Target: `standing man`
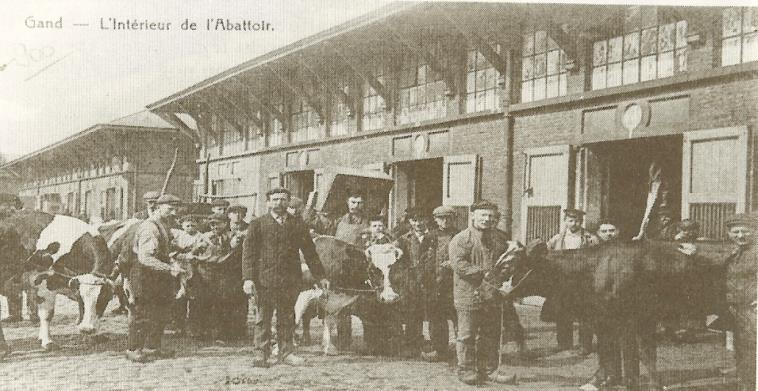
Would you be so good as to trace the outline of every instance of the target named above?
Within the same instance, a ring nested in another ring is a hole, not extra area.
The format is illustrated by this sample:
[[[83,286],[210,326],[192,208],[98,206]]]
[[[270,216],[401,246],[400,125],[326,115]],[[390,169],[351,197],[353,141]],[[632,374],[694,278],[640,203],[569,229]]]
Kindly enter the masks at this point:
[[[300,251],[312,274],[320,283],[323,289],[329,290],[329,282],[325,277],[323,268],[308,230],[304,222],[287,213],[290,199],[289,189],[275,188],[266,193],[269,212],[253,221],[248,228],[247,236],[244,241],[242,263],[244,283],[242,288],[247,295],[256,295],[259,311],[255,326],[255,354],[253,365],[257,367],[267,367],[270,353],[271,319],[275,309],[277,313],[277,336],[279,347],[279,360],[292,365],[301,364],[304,360],[293,354],[294,308],[302,281],[302,273],[300,263]]]
[[[448,348],[449,332],[448,319],[457,324],[457,316],[453,302],[453,271],[450,264],[448,250],[450,241],[460,231],[454,226],[455,210],[449,206],[439,206],[433,210],[433,217],[437,226],[431,230],[431,234],[435,239],[435,268],[435,283],[434,302],[432,306],[430,323],[429,328],[433,351],[425,357],[430,361],[443,361],[447,360],[449,352]]]
[[[178,197],[166,193],[155,201],[156,209],[137,229],[133,250],[136,255],[137,263],[130,268],[131,294],[134,298],[134,304],[129,307],[129,324],[128,349],[125,356],[131,361],[143,363],[159,358],[171,357],[174,353],[161,347],[161,341],[164,329],[171,315],[170,309],[174,299],[174,278],[183,271],[178,265],[171,266],[170,258],[172,238],[170,231],[177,208],[181,201]]]
[[[145,205],[145,209],[137,212],[132,216],[137,219],[144,220],[148,218],[156,208],[156,202],[160,195],[159,191],[148,191],[143,194],[143,201]]]
[[[730,314],[734,319],[734,344],[736,360],[739,391],[756,390],[756,333],[757,301],[756,292],[757,288],[758,250],[755,239],[755,231],[758,225],[755,217],[747,214],[737,214],[726,221],[729,239],[737,246],[727,260],[726,285],[726,296]]]
[[[26,291],[26,306],[31,320],[34,322],[39,322],[36,306],[36,287],[26,282],[30,279],[24,277],[24,273],[9,277],[7,275],[1,285],[3,295],[7,298],[9,317],[2,322],[18,322],[22,320],[23,292]],[[4,219],[11,216],[21,209],[23,205],[20,199],[17,195],[9,193],[0,193],[0,220]]]
[[[402,355],[407,358],[418,357],[421,352],[424,340],[423,331],[423,321],[432,319],[433,301],[436,297],[435,280],[436,268],[435,253],[437,248],[436,239],[429,231],[425,214],[419,208],[411,208],[408,212],[408,219],[411,230],[399,238],[399,246],[402,250],[406,261],[406,269],[408,274],[404,280],[405,285],[401,299],[405,328]]]
[[[486,201],[478,201],[470,207],[473,217],[471,226],[453,237],[449,245],[449,259],[453,272],[454,300],[458,321],[457,347],[458,365],[458,377],[461,382],[471,385],[479,384],[489,379],[489,372],[497,368],[499,339],[501,328],[501,300],[484,300],[476,292],[482,283],[485,273],[493,269],[500,255],[506,252],[508,245],[508,238],[505,233],[496,229],[499,216],[497,205]]]
[[[597,236],[600,243],[612,242],[618,239],[619,232],[617,227],[609,221],[604,221],[599,224],[597,232]]]
[[[585,248],[596,245],[598,241],[594,235],[582,227],[584,212],[577,209],[566,209],[563,229],[547,242],[548,249],[555,251]],[[551,310],[556,322],[556,334],[559,351],[566,351],[573,348],[573,319],[566,307],[572,304],[572,298],[557,297],[543,304],[543,316],[545,321],[550,318]],[[592,353],[593,332],[587,323],[581,322],[579,326],[579,337],[582,356]]]

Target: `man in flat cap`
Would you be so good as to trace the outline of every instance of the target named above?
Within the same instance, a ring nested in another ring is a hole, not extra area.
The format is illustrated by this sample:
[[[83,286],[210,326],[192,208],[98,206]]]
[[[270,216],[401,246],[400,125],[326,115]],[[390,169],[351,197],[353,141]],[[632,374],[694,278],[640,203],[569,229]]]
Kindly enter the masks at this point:
[[[174,195],[166,194],[159,197],[155,203],[156,209],[147,219],[140,224],[135,235],[133,250],[136,255],[137,263],[130,268],[130,294],[135,299],[129,309],[129,329],[127,357],[131,361],[144,363],[159,358],[165,358],[173,355],[172,351],[161,348],[161,341],[164,329],[170,318],[174,295],[174,278],[183,272],[179,265],[172,265],[170,259],[172,236],[170,230],[181,200]]]
[[[230,243],[233,248],[241,247],[243,241],[249,224],[244,220],[248,210],[247,207],[240,205],[232,205],[227,210],[227,214],[229,221],[229,228],[231,235]]]
[[[600,242],[596,236],[582,227],[584,211],[572,208],[564,210],[563,228],[547,242],[548,249],[555,251],[585,248],[596,245]],[[566,351],[573,348],[573,324],[574,320],[569,313],[562,309],[568,306],[563,302],[569,298],[557,297],[544,303],[542,315],[544,320],[555,319],[556,323],[556,335],[559,351]],[[587,322],[580,322],[579,329],[579,337],[582,356],[592,352],[593,333]]]
[[[270,353],[271,320],[274,311],[277,311],[277,333],[280,361],[292,365],[298,365],[304,360],[293,354],[294,308],[302,282],[301,253],[311,273],[324,289],[328,290],[329,282],[325,277],[325,272],[305,223],[287,212],[290,199],[290,191],[283,188],[274,188],[266,193],[268,213],[256,219],[250,224],[243,246],[242,264],[244,284],[243,291],[249,295],[255,295],[259,308],[258,317],[255,323],[255,353],[253,365],[259,367],[267,367]]]
[[[230,206],[230,202],[224,199],[217,199],[219,198],[212,200],[211,207],[211,212],[215,214],[217,214],[215,213],[227,215],[227,210]]]
[[[433,210],[432,214],[436,225],[430,230],[430,234],[435,238],[435,286],[434,299],[429,326],[432,345],[434,350],[430,354],[421,356],[429,361],[446,360],[448,355],[449,330],[448,319],[457,324],[457,316],[453,302],[453,273],[449,260],[448,247],[451,240],[459,231],[455,226],[456,211],[451,206],[439,206]]]
[[[744,214],[737,214],[728,219],[726,223],[729,239],[737,246],[727,260],[727,272],[726,277],[727,283],[726,296],[730,314],[734,319],[734,341],[739,391],[756,390],[756,341],[757,293],[758,247],[756,243],[756,230],[758,223],[755,216]]]
[[[137,219],[144,220],[148,218],[152,214],[156,207],[156,202],[160,195],[159,191],[148,191],[143,194],[142,198],[145,205],[145,209],[140,211],[136,212],[133,217]]]
[[[26,280],[20,274],[9,279],[7,277],[2,286],[2,294],[6,296],[8,303],[8,307],[9,317],[3,320],[5,322],[17,322],[22,320],[22,310],[23,296],[22,294],[25,289],[23,281]],[[9,193],[0,193],[0,220],[9,217],[22,207],[21,199],[16,195]],[[34,300],[29,299],[27,302],[27,308],[33,321],[37,317],[36,304]],[[27,287],[27,297],[30,298],[36,297],[36,292],[33,287]]]
[[[477,292],[486,273],[492,270],[500,257],[508,248],[508,235],[496,228],[499,218],[498,206],[488,201],[479,201],[470,206],[473,217],[471,226],[452,237],[449,246],[449,260],[454,273],[453,281],[454,291],[454,303],[457,313],[458,324],[457,341],[458,375],[460,382],[471,385],[480,384],[488,380],[501,381],[504,377],[500,376],[490,377],[490,373],[497,369],[499,340],[501,329],[501,300],[492,299],[484,300]]]

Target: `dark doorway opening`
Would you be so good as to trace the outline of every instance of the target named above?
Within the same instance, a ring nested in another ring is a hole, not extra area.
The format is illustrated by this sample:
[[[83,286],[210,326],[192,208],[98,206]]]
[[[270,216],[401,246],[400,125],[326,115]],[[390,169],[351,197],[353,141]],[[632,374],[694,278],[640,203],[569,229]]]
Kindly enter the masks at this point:
[[[396,163],[395,168],[396,175],[395,180],[395,202],[396,210],[401,214],[407,209],[413,207],[419,208],[425,211],[430,216],[433,209],[442,204],[443,194],[443,158],[434,158],[436,159],[415,160]]]
[[[661,191],[658,197],[659,202],[665,198],[667,208],[673,212],[675,221],[679,219],[681,207],[682,163],[682,135],[675,135],[631,140],[617,141],[595,144],[589,147],[598,157],[605,169],[601,171],[605,177],[601,187],[603,203],[603,216],[615,224],[620,230],[620,239],[630,239],[638,233],[646,208],[648,194],[650,187],[650,166],[654,161],[661,169],[665,192]]]

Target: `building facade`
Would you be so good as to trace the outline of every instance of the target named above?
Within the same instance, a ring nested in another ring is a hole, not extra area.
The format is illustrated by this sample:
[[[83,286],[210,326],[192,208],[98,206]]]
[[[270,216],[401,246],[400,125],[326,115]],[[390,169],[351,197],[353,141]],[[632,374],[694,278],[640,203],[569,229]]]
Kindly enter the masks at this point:
[[[195,139],[201,145],[194,194],[196,199],[225,198],[245,204],[259,214],[266,208],[261,195],[271,187],[285,185],[303,199],[320,188],[319,170],[332,166],[384,171],[396,181],[384,208],[393,222],[409,206],[431,209],[442,204],[458,207],[461,224],[466,224],[465,206],[482,197],[498,203],[504,212],[501,227],[521,239],[550,236],[559,230],[561,209],[573,206],[587,210],[589,226],[605,218],[617,221],[626,235],[635,234],[645,209],[651,165],[665,179],[667,201],[678,217],[699,220],[707,237],[720,238],[724,216],[756,208],[753,149],[758,86],[758,10],[741,7],[684,7],[506,4],[405,3],[394,4],[252,60],[152,104],[147,108]]]
[[[190,139],[150,112],[141,112],[109,123],[96,125],[45,148],[11,161],[0,167],[0,171],[18,173],[23,180],[18,193],[29,207],[47,212],[83,216],[92,222],[100,222],[131,217],[133,213],[143,208],[142,195],[148,191],[160,191],[174,156],[174,148],[178,147],[177,160],[166,190],[188,200],[192,193],[192,184],[197,171],[194,163],[196,152]]]

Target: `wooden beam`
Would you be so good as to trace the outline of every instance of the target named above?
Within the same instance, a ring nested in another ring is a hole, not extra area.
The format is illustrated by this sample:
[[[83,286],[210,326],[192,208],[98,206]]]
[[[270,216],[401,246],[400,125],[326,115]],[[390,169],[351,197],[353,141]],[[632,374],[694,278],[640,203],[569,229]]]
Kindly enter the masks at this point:
[[[221,95],[217,95],[220,99],[225,101],[234,108],[242,115],[248,120],[254,123],[259,129],[263,129],[263,122],[253,114],[248,115],[245,109],[241,107],[231,99],[226,98],[222,93]],[[223,92],[231,96],[231,91],[220,85],[216,85],[214,88],[220,89]]]
[[[335,82],[328,82],[321,78],[318,74],[307,62],[303,60],[303,54],[298,52],[296,57],[297,61],[301,68],[305,70],[315,78],[329,91],[330,91],[340,98],[343,104],[347,105],[349,109],[349,117],[354,118],[356,111],[354,102],[349,95],[342,90]]]
[[[365,70],[342,54],[339,49],[332,45],[331,48],[335,54],[335,56],[352,70],[356,75],[364,80],[387,102],[391,102],[392,100],[389,91],[382,82],[381,83],[371,71]]]
[[[446,19],[448,23],[454,27],[464,38],[468,43],[474,46],[501,75],[506,75],[509,70],[504,59],[497,52],[491,45],[491,44],[478,34],[470,29],[460,26],[461,23],[456,23],[445,9],[440,8],[441,15]]]
[[[306,101],[310,107],[314,109],[319,116],[321,125],[326,120],[326,116],[322,107],[320,103],[317,102],[315,98],[305,91],[305,88],[301,88],[299,89],[292,85],[287,78],[283,76],[275,69],[268,64],[263,65],[272,73],[296,96]]]
[[[218,136],[210,127],[211,126],[206,126],[207,122],[205,118],[198,112],[194,110],[190,110],[179,101],[176,102],[182,112],[192,117],[195,121],[199,132],[204,132],[209,135],[215,140],[217,144],[221,141]]]
[[[197,134],[197,132],[187,126],[175,113],[171,112],[157,112],[156,114],[160,117],[165,121],[171,124],[177,128],[179,132],[186,135],[191,138],[196,147],[201,143],[200,137]]]
[[[263,109],[280,121],[282,125],[285,132],[288,131],[287,120],[282,112],[278,109],[272,105],[258,97],[253,91],[253,88],[239,77],[240,76],[236,76],[229,79],[228,80],[232,81],[240,85],[247,93],[249,97],[253,100]]]
[[[198,92],[194,95],[202,101],[212,108],[217,116],[233,127],[240,135],[244,137],[244,129],[240,122],[235,118],[231,118],[227,115],[228,111],[224,105],[218,101],[213,99],[213,97],[207,97],[203,96],[203,92]]]
[[[427,63],[433,71],[442,74],[447,88],[446,95],[450,96],[454,96],[458,94],[457,84],[455,80],[455,76],[447,68],[443,67],[441,61],[432,53],[420,45],[406,38],[394,27],[389,23],[385,23],[384,26],[392,37],[398,42],[410,50],[419,54]]]

